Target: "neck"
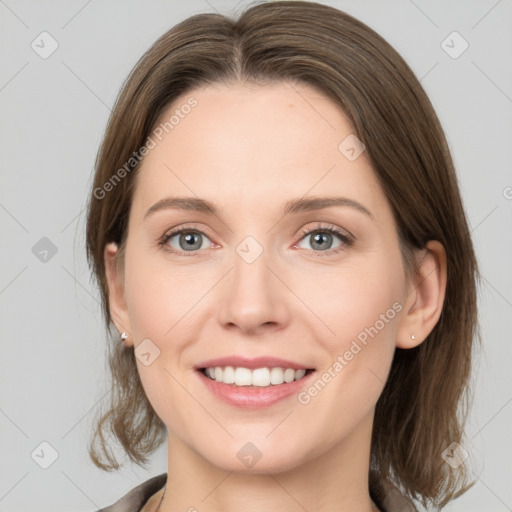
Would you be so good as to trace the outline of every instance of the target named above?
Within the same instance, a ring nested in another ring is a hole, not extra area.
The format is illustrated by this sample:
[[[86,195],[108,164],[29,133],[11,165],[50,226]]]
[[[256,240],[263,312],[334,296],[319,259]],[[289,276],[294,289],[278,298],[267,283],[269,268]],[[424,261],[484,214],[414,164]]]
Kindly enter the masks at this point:
[[[371,434],[373,415],[370,415],[351,433],[336,445],[328,448],[325,452],[283,472],[273,472],[269,469],[259,474],[223,470],[207,461],[169,432],[168,445],[168,475],[165,497],[158,512],[168,512],[182,510],[214,512],[277,510],[284,512],[311,510],[318,512],[370,512],[377,511],[370,498],[368,484]]]

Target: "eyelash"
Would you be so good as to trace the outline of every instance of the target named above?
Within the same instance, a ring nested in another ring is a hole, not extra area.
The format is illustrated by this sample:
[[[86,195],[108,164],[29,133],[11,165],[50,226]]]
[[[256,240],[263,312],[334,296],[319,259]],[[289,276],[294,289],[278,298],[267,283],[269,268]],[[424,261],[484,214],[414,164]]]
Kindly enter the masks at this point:
[[[322,251],[311,250],[315,255],[320,257],[337,253],[344,250],[348,247],[352,246],[355,240],[353,236],[342,230],[334,226],[319,224],[313,228],[307,228],[301,231],[299,243],[305,237],[314,233],[326,233],[338,236],[343,243],[339,247]],[[207,235],[200,230],[193,227],[181,227],[165,234],[158,243],[161,248],[169,253],[186,256],[197,256],[200,251],[178,251],[174,249],[170,249],[167,243],[173,237],[182,233],[197,233],[207,237]]]

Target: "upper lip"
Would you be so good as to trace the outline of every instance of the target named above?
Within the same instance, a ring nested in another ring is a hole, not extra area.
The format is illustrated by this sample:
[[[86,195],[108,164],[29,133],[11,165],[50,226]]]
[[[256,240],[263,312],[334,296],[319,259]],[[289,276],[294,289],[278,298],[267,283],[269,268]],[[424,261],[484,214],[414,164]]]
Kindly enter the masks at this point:
[[[254,358],[250,358],[239,356],[230,356],[207,360],[195,366],[198,369],[213,367],[224,367],[228,366],[237,367],[241,367],[250,369],[254,369],[266,367],[271,367],[292,368],[296,370],[303,369],[313,369],[309,366],[293,361],[275,357],[262,356]]]

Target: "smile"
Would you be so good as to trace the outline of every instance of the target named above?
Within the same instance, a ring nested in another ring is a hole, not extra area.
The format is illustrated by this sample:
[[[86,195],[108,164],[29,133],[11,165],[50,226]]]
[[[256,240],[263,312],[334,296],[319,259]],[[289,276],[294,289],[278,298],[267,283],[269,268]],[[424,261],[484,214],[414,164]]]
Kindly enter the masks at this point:
[[[202,373],[207,377],[217,382],[241,387],[246,386],[264,387],[275,386],[300,380],[308,373],[312,371],[307,369],[299,369],[276,367],[265,367],[253,369],[242,367],[225,366],[227,367],[217,366],[206,367],[201,369]]]

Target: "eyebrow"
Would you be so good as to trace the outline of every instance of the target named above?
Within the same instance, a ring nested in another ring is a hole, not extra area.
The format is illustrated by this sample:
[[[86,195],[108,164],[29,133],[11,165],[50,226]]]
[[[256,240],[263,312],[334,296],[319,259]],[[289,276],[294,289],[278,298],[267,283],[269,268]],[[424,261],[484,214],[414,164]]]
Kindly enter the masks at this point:
[[[364,206],[360,203],[349,198],[341,197],[311,197],[291,200],[285,203],[282,212],[283,216],[296,213],[310,211],[314,211],[330,207],[343,206],[350,207],[374,219],[372,213]],[[201,212],[216,216],[220,214],[214,204],[206,200],[192,197],[168,197],[159,201],[150,207],[144,215],[144,219],[158,211],[169,209],[188,211]]]

